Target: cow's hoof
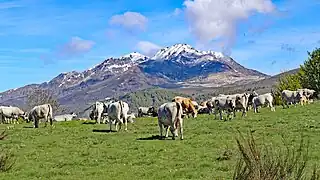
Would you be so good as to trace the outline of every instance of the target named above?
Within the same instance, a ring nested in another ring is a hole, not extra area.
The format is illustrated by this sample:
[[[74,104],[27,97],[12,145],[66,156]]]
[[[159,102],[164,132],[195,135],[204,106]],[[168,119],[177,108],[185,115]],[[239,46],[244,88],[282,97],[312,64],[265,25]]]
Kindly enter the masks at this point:
[[[172,137],[172,140],[175,140],[175,137]]]

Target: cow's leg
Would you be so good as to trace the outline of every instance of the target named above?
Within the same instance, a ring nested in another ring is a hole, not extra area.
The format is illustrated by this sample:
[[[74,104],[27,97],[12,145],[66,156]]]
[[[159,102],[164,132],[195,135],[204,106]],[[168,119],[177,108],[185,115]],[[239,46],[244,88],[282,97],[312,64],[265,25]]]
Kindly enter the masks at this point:
[[[180,118],[178,118],[179,125],[180,135],[180,139],[183,140],[184,139],[183,134],[183,120]]]
[[[161,139],[163,136],[163,125],[159,120],[158,122],[159,129],[160,137]]]
[[[125,116],[124,115],[123,119],[125,127],[125,131],[127,131],[127,117]]]
[[[53,126],[53,118],[49,117],[50,125]]]
[[[176,135],[175,131],[176,133],[175,127],[175,123],[172,123],[171,127],[170,125],[170,130],[172,134],[172,140],[175,140]]]
[[[169,127],[171,126],[164,126],[165,128],[165,133],[166,131],[165,138],[167,138],[169,134]]]
[[[38,118],[34,118],[34,128],[39,128],[39,119]]]
[[[111,131],[112,133],[112,120],[109,120],[110,133]]]
[[[223,120],[222,114],[222,110],[220,109],[219,108],[220,120]]]
[[[98,113],[97,119],[97,123],[100,124],[101,120],[101,113]]]
[[[243,108],[242,117],[247,116],[247,110],[246,109],[248,108]]]

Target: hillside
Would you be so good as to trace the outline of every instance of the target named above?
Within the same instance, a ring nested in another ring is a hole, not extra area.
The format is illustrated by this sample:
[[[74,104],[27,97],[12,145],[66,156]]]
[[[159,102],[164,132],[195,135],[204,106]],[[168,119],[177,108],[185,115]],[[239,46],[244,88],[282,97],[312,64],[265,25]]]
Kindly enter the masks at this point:
[[[61,104],[66,107],[69,111],[79,112],[86,108],[87,104],[108,97],[115,97],[122,96],[128,93],[155,87],[169,89],[217,87],[224,86],[236,83],[241,84],[248,82],[253,82],[270,77],[262,73],[244,67],[239,64],[233,59],[218,52],[210,51],[200,51],[187,44],[175,44],[175,45],[161,49],[152,57],[148,57],[136,52],[125,55],[121,57],[107,59],[97,65],[82,72],[73,71],[60,74],[51,80],[40,84],[34,84],[10,90],[0,93],[0,104],[25,107],[26,98],[29,93],[38,88],[49,89],[54,92]]]
[[[239,151],[235,139],[238,129],[247,139],[247,132],[251,130],[256,140],[256,144],[262,149],[261,153],[265,153],[266,148],[277,157],[280,147],[283,153],[287,152],[284,143],[290,148],[298,149],[301,135],[305,136],[304,143],[309,142],[308,157],[305,176],[310,177],[313,165],[320,166],[320,138],[319,133],[320,125],[319,118],[320,104],[317,102],[308,106],[286,109],[276,108],[276,112],[272,112],[267,108],[262,108],[261,113],[253,114],[251,110],[246,118],[241,118],[240,111],[234,120],[226,122],[214,119],[213,115],[200,115],[195,119],[184,119],[184,141],[177,139],[173,142],[170,137],[166,140],[158,140],[159,128],[156,118],[137,118],[134,124],[128,124],[128,132],[107,132],[108,125],[100,124],[83,124],[83,121],[78,121],[54,123],[55,128],[44,128],[42,123],[38,130],[30,129],[33,124],[19,124],[6,131],[9,135],[6,139],[1,141],[1,148],[5,148],[12,153],[15,163],[12,170],[0,174],[0,179],[20,180],[25,179],[62,179],[66,180],[85,179],[107,179],[112,175],[112,179],[137,179],[141,180],[158,179],[197,179],[201,180],[212,179],[232,179],[238,158]],[[6,129],[6,125],[0,123],[0,129]]]

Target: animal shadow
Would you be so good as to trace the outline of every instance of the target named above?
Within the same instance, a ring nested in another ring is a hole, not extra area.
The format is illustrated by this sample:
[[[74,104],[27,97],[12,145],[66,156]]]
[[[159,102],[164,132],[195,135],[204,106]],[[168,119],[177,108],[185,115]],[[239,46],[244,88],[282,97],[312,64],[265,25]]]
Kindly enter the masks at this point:
[[[152,135],[151,137],[141,138],[137,138],[137,140],[165,140],[166,139],[163,135],[162,137],[158,135]]]
[[[92,132],[106,133],[107,133],[118,132],[114,130],[109,131],[111,130],[99,129],[93,129]]]
[[[94,122],[84,122],[81,124],[87,124],[88,125],[93,124],[97,124]]]
[[[23,128],[35,128],[32,126],[23,126]]]

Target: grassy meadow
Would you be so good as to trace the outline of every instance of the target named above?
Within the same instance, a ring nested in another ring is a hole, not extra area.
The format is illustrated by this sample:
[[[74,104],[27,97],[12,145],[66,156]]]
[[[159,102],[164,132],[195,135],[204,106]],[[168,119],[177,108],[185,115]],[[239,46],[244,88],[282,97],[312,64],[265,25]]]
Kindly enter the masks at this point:
[[[0,179],[8,180],[57,179],[69,180],[90,179],[99,179],[103,180],[110,179],[129,179],[133,180],[154,179],[232,179],[233,174],[238,157],[238,149],[235,139],[237,135],[237,129],[245,135],[251,129],[259,145],[264,144],[277,148],[283,146],[282,134],[289,146],[299,146],[301,131],[306,139],[310,140],[308,170],[317,162],[320,168],[320,102],[302,107],[284,109],[277,107],[275,112],[270,112],[270,108],[263,108],[259,114],[253,114],[251,110],[246,118],[241,118],[241,113],[237,113],[237,117],[230,121],[214,120],[214,116],[202,115],[195,119],[184,119],[184,138],[182,142],[178,137],[174,142],[170,137],[166,140],[160,140],[151,137],[160,134],[156,118],[138,118],[134,124],[128,124],[128,132],[106,132],[108,125],[98,125],[77,121],[56,123],[54,128],[49,127],[45,128],[43,122],[38,129],[32,129],[32,124],[24,124],[14,125],[14,128],[7,130],[8,137],[0,142],[2,148],[10,149],[16,161],[12,169],[7,172],[0,173]],[[0,124],[0,130],[7,129],[8,125]],[[229,158],[222,158],[227,151]]]

